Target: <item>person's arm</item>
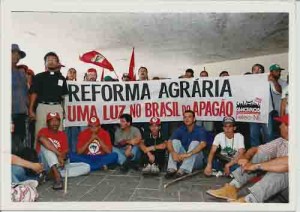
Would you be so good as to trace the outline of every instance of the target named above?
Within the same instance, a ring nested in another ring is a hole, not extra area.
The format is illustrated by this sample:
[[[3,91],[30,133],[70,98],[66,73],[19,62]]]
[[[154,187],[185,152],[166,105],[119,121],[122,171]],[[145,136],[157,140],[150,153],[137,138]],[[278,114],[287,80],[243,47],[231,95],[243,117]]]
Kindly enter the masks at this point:
[[[96,138],[99,142],[103,151],[106,153],[111,153],[112,151],[112,150],[111,146],[109,146],[105,143],[111,142],[110,139],[109,135],[108,134],[103,138],[106,139],[106,142],[105,142],[96,135]]]
[[[248,161],[252,159],[252,158],[258,151],[258,147],[253,147],[251,148],[245,153],[241,155],[240,156],[240,160],[243,159],[247,159]]]
[[[270,81],[271,85],[271,90],[276,94],[281,94],[282,92],[282,88],[278,81],[273,77],[270,75],[269,74],[268,80]]]
[[[287,99],[288,98],[285,98],[281,100],[280,111],[280,116],[284,116],[286,113]]]
[[[157,145],[153,145],[147,148],[151,151],[160,150],[162,150],[166,149],[167,144],[166,146],[167,141],[166,141],[162,143]]]
[[[59,156],[63,155],[59,152],[48,138],[44,136],[40,136],[38,139],[39,142],[47,149],[53,152],[58,156]]]
[[[273,159],[269,161],[255,164],[249,163],[245,166],[244,170],[247,171],[251,171],[260,170],[270,172],[274,172],[279,173],[288,172],[289,170],[288,160],[288,156],[284,156],[286,157],[281,157]]]
[[[213,159],[218,148],[218,146],[214,145],[212,145],[210,152],[208,157],[207,166],[211,166],[210,167],[212,166]]]
[[[34,107],[36,103],[37,97],[37,93],[33,93],[29,95],[30,100],[29,105],[29,116],[32,120],[36,119],[36,116],[34,112]]]
[[[139,145],[140,142],[142,138],[140,131],[138,128],[135,128],[135,131],[134,138],[127,140],[127,144],[134,145]]]
[[[148,148],[145,146],[144,141],[143,139],[139,144],[139,148],[146,154],[148,152],[149,152]]]
[[[16,165],[26,168],[33,170],[37,173],[41,173],[43,170],[43,165],[40,163],[34,163],[23,159],[15,155],[12,155],[11,157],[11,161],[12,165]]]
[[[203,150],[206,146],[206,141],[201,141],[194,149],[187,153],[180,154],[180,155],[182,158],[183,159],[190,157],[193,155],[198,153]]]

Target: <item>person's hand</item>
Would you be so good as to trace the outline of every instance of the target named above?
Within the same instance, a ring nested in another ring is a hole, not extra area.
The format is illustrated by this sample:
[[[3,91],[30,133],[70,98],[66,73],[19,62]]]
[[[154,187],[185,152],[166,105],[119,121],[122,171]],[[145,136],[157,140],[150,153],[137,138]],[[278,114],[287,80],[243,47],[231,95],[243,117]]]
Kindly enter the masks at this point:
[[[132,151],[132,146],[131,145],[127,145],[125,152],[126,157],[128,157],[132,155],[131,149]]]
[[[204,170],[204,174],[207,176],[210,176],[212,173],[212,166],[208,164]]]
[[[32,165],[31,169],[37,173],[37,174],[41,173],[44,169],[43,164],[39,163],[32,163]]]
[[[64,167],[64,165],[65,161],[64,163],[65,155],[61,153],[58,155],[58,161],[61,167]]]
[[[31,110],[29,110],[29,116],[30,120],[36,120],[36,114]]]
[[[183,154],[179,154],[179,158],[181,162],[182,161],[187,158],[190,157],[190,154],[184,153]]]
[[[246,165],[247,163],[248,165],[249,161],[248,159],[239,159],[238,162],[239,166],[240,165],[242,172],[244,172],[244,168]]]
[[[268,81],[269,81],[273,82],[277,80],[270,74],[268,76]]]
[[[174,161],[180,162],[179,154],[174,151],[174,152],[171,153],[172,157]]]
[[[230,174],[230,165],[231,164],[227,163],[224,168],[224,172],[226,176],[229,176]]]
[[[147,155],[149,159],[149,160],[152,164],[155,160],[155,156],[150,152],[148,152]]]
[[[256,169],[256,164],[253,164],[249,162],[249,163],[246,164],[243,169],[245,170],[243,171],[249,172],[257,170]]]

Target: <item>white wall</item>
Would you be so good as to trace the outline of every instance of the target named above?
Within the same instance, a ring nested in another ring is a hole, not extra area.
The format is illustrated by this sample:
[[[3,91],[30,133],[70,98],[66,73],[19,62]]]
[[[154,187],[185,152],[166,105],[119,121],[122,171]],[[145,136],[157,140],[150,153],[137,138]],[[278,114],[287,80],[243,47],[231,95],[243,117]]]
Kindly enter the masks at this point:
[[[268,73],[270,65],[274,64],[278,64],[285,69],[282,73],[282,79],[286,81],[286,76],[288,72],[289,68],[288,63],[288,53],[284,53],[280,54],[277,54],[261,56],[257,57],[247,58],[236,60],[226,61],[222,62],[205,64],[197,65],[195,69],[195,76],[199,76],[200,73],[201,72],[204,66],[207,72],[208,70],[209,76],[218,76],[220,72],[224,70],[228,71],[230,75],[236,75],[243,74],[247,72],[251,72],[251,67],[256,63],[262,64],[265,68],[265,72]]]

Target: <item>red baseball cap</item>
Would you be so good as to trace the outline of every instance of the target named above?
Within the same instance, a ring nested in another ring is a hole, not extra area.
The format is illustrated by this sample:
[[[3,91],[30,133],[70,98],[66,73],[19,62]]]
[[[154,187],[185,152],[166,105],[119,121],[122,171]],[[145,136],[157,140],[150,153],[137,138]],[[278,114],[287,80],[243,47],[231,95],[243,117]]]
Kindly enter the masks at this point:
[[[28,68],[26,71],[26,74],[33,76],[35,75],[33,70],[32,70]]]
[[[284,115],[280,117],[276,117],[273,119],[279,122],[284,123],[287,125],[289,125],[289,115],[287,114],[285,115]]]
[[[96,69],[92,68],[91,68],[87,70],[87,73],[94,73],[92,72],[97,73]]]
[[[158,125],[162,124],[161,123],[160,119],[156,117],[152,117],[150,120],[150,125],[154,124]]]
[[[88,121],[88,125],[91,126],[99,126],[100,125],[100,121],[98,117],[94,116],[90,117],[90,119]]]
[[[47,116],[46,120],[48,121],[54,118],[56,118],[60,120],[60,116],[59,113],[55,112],[53,112],[55,113],[51,112],[47,114]]]

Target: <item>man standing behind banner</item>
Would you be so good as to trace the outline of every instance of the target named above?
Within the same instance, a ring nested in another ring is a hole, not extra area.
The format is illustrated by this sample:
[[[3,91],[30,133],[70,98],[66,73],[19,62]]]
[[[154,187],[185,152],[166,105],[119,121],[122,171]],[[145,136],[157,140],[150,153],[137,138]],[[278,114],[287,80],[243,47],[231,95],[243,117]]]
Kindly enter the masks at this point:
[[[68,94],[68,90],[66,81],[65,77],[61,74],[60,70],[61,66],[59,58],[56,53],[52,52],[48,52],[44,57],[44,59],[46,70],[45,72],[42,72],[36,75],[33,81],[30,91],[31,95],[30,98],[29,115],[31,119],[36,119],[35,136],[39,131],[40,129],[46,127],[46,115],[50,112],[58,112],[61,118],[64,116],[63,105],[63,99],[64,95]],[[38,103],[36,113],[34,111],[34,107],[36,103]],[[62,125],[60,125],[58,130],[62,130]]]
[[[82,162],[86,163],[90,165],[92,171],[99,170],[105,166],[112,164],[116,164],[118,156],[116,153],[112,153],[112,146],[110,137],[108,132],[101,128],[100,121],[97,116],[92,116],[88,122],[88,128],[83,131],[79,133],[77,147],[77,153],[70,153],[70,162]]]
[[[202,150],[206,147],[206,133],[204,129],[200,127],[195,124],[196,120],[194,111],[190,110],[186,110],[184,113],[183,118],[184,125],[178,128],[173,134],[170,139],[167,143],[167,147],[169,152],[169,159],[168,163],[167,172],[165,176],[166,178],[179,177],[183,176],[192,172],[193,169],[198,169],[202,168],[203,164],[203,154]],[[180,165],[179,170],[178,167],[179,163]]]
[[[127,114],[122,114],[120,117],[120,128],[117,129],[115,133],[115,140],[114,144],[113,151],[114,152],[118,154],[118,162],[120,166],[121,164],[121,171],[126,172],[130,167],[131,166],[136,165],[133,161],[137,161],[140,156],[139,146],[138,145],[141,139],[141,134],[138,128],[132,126],[132,119],[131,115]]]

